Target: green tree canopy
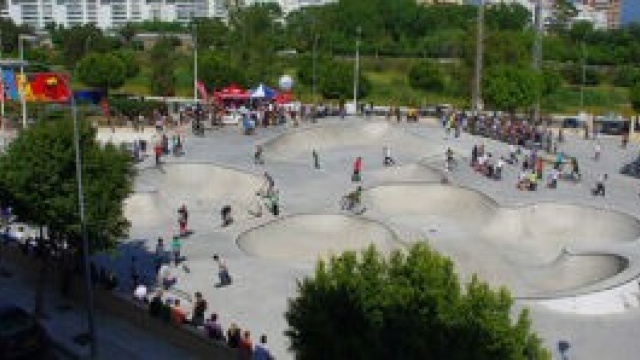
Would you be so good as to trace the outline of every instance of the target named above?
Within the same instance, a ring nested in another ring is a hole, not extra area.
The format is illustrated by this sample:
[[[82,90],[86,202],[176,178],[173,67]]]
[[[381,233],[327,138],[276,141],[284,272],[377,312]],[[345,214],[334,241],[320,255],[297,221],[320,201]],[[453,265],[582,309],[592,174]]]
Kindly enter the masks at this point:
[[[640,82],[634,85],[629,91],[629,99],[631,103],[633,109],[638,113],[640,113]]]
[[[393,252],[387,260],[371,247],[359,256],[350,251],[327,262],[320,261],[316,267],[315,274],[299,283],[297,297],[291,299],[285,316],[290,326],[286,332],[297,360],[329,359],[550,359],[548,352],[540,346],[540,341],[530,328],[530,320],[526,311],[521,312],[514,324],[510,318],[512,299],[505,289],[494,291],[474,277],[463,292],[451,261],[432,251],[424,244],[416,244],[405,254],[399,251]]]
[[[77,72],[80,80],[85,84],[103,90],[106,94],[111,89],[116,89],[122,86],[126,80],[127,70],[125,63],[117,56],[112,54],[103,54],[91,53],[84,57],[78,64]]]
[[[66,240],[71,249],[80,249],[81,234],[76,176],[73,123],[69,118],[55,120],[41,121],[20,132],[19,136],[11,143],[0,157],[0,187],[4,189],[1,195],[0,202],[11,205],[17,215],[22,221],[47,227],[54,241]],[[134,175],[132,162],[129,155],[112,145],[100,146],[95,139],[95,132],[86,121],[80,124],[80,144],[83,168],[83,181],[88,235],[91,242],[91,249],[95,251],[109,247],[120,237],[126,234],[129,224],[123,214],[123,201],[131,193]]]
[[[483,78],[483,96],[486,103],[495,110],[504,110],[512,112],[532,105],[536,99],[540,86],[539,75],[534,71],[529,68],[524,68],[507,65],[501,65],[492,67],[488,70]]]
[[[446,84],[446,78],[440,66],[432,62],[426,61],[422,61],[412,66],[408,74],[409,83],[412,87],[423,90],[439,92],[444,91]]]
[[[174,71],[176,60],[174,55],[175,43],[170,37],[161,37],[154,45],[149,55],[151,68],[151,75],[149,81],[149,87],[152,94],[163,96],[172,96],[175,94],[176,82],[176,77]]]
[[[137,56],[135,52],[131,50],[121,50],[111,53],[117,57],[121,60],[125,67],[125,74],[126,78],[132,78],[138,75],[140,71],[140,67]]]

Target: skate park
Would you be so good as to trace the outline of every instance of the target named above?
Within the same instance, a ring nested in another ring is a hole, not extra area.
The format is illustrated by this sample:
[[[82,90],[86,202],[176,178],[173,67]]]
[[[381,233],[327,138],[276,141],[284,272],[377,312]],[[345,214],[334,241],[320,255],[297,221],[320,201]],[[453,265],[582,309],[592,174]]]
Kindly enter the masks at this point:
[[[637,182],[618,174],[618,168],[637,155],[637,144],[623,151],[615,138],[600,138],[605,150],[601,162],[590,162],[591,141],[569,136],[564,150],[582,159],[584,178],[579,184],[561,182],[557,189],[523,193],[515,188],[517,170],[507,165],[503,181],[493,181],[475,174],[468,164],[471,145],[481,143],[497,154],[508,151],[504,143],[463,133],[460,138],[446,137],[443,128],[428,119],[415,124],[386,122],[382,119],[346,118],[258,130],[255,136],[245,136],[235,127],[207,131],[204,137],[187,136],[184,157],[167,156],[159,169],[150,158],[141,163],[134,193],[127,202],[125,212],[131,222],[130,241],[152,252],[157,237],[169,238],[177,231],[176,210],[183,203],[190,209],[189,235],[183,239],[183,253],[188,271],[175,268],[179,293],[202,292],[226,328],[232,321],[250,329],[254,333],[268,333],[276,358],[290,358],[284,335],[287,298],[295,294],[296,281],[312,273],[316,259],[346,250],[361,250],[372,244],[385,253],[421,240],[453,260],[463,280],[475,273],[493,286],[507,286],[518,305],[531,308],[534,326],[556,357],[556,342],[563,340],[572,343],[571,356],[582,359],[598,359],[613,351],[623,359],[639,350],[631,334],[640,333],[638,295],[640,216]],[[247,213],[262,185],[265,170],[274,178],[283,211],[277,217],[266,212],[258,218]],[[354,157],[363,157],[363,203],[367,210],[359,216],[340,210],[339,199],[356,186],[349,178]],[[221,254],[233,277],[233,285],[216,289],[216,266],[211,256]],[[589,191],[597,175],[604,170],[610,175],[607,198],[593,197]],[[441,184],[444,152],[449,147],[455,152],[459,166],[449,174],[449,184]],[[226,204],[233,208],[234,224],[221,228],[219,210]],[[252,153],[256,144],[264,146],[265,165],[253,164]],[[382,147],[390,146],[396,165],[385,167],[382,163]],[[319,152],[320,169],[312,166],[311,150]],[[109,138],[117,142],[117,133]]]

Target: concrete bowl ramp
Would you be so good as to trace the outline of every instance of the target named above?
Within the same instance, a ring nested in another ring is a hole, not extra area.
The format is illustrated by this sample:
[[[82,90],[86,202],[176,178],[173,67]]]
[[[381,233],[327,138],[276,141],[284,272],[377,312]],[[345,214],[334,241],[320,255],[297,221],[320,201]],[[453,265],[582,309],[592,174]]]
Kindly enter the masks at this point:
[[[377,146],[382,157],[382,147],[386,145],[390,146],[393,153],[409,153],[418,156],[424,156],[442,151],[438,147],[429,144],[417,136],[396,128],[386,122],[371,121],[367,122],[357,122],[345,121],[343,122],[333,122],[286,133],[268,141],[264,145],[265,156],[269,158],[286,161],[297,161],[302,154],[307,162],[310,157],[311,151],[315,149],[321,153],[329,150],[350,147]]]
[[[407,165],[393,166],[381,168],[374,171],[369,175],[374,181],[385,183],[398,182],[440,182],[442,179],[442,174],[425,166],[418,164],[409,164]]]
[[[438,184],[416,183],[404,183],[377,186],[367,190],[364,197],[366,206],[373,212],[393,223],[418,229],[433,247],[455,260],[464,279],[475,273],[493,285],[506,285],[518,297],[545,297],[575,291],[605,282],[610,286],[612,278],[622,274],[628,268],[628,261],[623,257],[610,253],[607,249],[618,243],[636,241],[640,236],[640,221],[628,215],[601,209],[563,204],[545,203],[515,208],[502,208],[491,199],[473,190]]]
[[[338,215],[297,215],[279,219],[250,230],[240,235],[237,240],[238,246],[247,253],[253,256],[283,262],[314,262],[321,258],[349,250],[359,251],[366,248],[373,243],[379,251],[387,253],[397,246],[394,242],[394,235],[391,230],[377,222],[357,217]]]
[[[125,204],[125,214],[134,227],[138,226],[146,228],[161,225],[163,229],[169,224],[173,225],[177,220],[176,212],[179,206],[184,203],[192,215],[189,222],[202,220],[218,222],[220,208],[225,205],[232,205],[232,216],[237,219],[249,217],[248,210],[256,200],[255,193],[264,185],[261,177],[228,168],[202,163],[192,163],[190,164],[165,164],[161,169],[151,168],[141,171],[136,180],[137,188],[143,188],[148,191],[133,193]]]

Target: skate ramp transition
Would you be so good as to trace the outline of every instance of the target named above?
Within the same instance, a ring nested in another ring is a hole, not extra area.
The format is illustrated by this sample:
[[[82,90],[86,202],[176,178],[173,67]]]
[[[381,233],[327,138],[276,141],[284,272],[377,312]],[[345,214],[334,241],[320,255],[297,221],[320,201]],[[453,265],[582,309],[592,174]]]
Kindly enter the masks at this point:
[[[286,263],[295,262],[314,262],[321,258],[326,258],[333,254],[339,254],[348,250],[360,251],[372,244],[379,250],[387,253],[398,246],[394,241],[395,237],[392,231],[378,222],[354,216],[337,215],[310,215],[295,215],[279,219],[249,230],[240,235],[237,240],[238,246],[244,251],[252,256]]]
[[[542,297],[576,293],[627,281],[636,276],[630,268],[628,259],[608,250],[617,244],[636,241],[640,236],[640,221],[628,215],[602,209],[565,204],[543,203],[515,208],[501,207],[492,199],[474,190],[459,187],[430,183],[401,183],[373,187],[365,191],[364,200],[369,210],[397,225],[409,226],[424,236],[431,246],[454,260],[463,278],[467,278],[476,273],[485,280],[495,285],[506,285],[517,297]]]
[[[140,226],[145,228],[159,226],[166,227],[166,223],[175,223],[177,208],[184,203],[196,221],[205,216],[211,221],[212,217],[218,222],[217,217],[222,206],[231,205],[233,210],[232,215],[236,218],[247,216],[251,202],[255,200],[255,193],[264,185],[261,177],[229,168],[203,163],[183,163],[179,164],[166,164],[159,168],[150,168],[140,171],[136,180],[136,186],[140,191],[134,192],[125,202],[125,216],[131,221],[133,226]]]
[[[345,147],[361,147],[374,145],[382,150],[382,146],[389,145],[394,153],[399,152],[413,154],[417,156],[424,156],[443,152],[437,146],[430,144],[419,137],[397,128],[386,122],[373,121],[363,122],[341,121],[343,122],[332,122],[297,130],[277,136],[263,144],[265,156],[276,160],[293,161],[303,153],[307,158],[313,149],[320,152]]]

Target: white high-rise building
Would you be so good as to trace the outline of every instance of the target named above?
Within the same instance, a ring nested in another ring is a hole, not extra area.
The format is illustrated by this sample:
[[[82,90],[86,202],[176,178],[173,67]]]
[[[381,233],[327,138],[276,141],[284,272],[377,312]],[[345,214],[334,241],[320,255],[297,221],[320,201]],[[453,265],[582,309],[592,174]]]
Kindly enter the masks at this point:
[[[6,0],[5,8],[1,12],[1,16],[12,19],[16,24],[25,24],[37,29],[42,29],[48,22],[68,26],[79,24],[95,23],[99,28],[106,29],[120,26],[128,22],[137,22],[155,19],[165,21],[188,22],[194,17],[217,17],[222,18],[226,16],[225,0]]]

